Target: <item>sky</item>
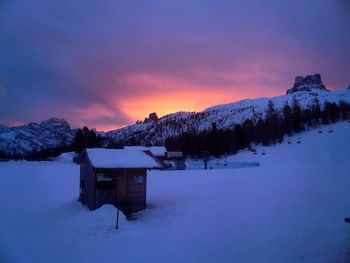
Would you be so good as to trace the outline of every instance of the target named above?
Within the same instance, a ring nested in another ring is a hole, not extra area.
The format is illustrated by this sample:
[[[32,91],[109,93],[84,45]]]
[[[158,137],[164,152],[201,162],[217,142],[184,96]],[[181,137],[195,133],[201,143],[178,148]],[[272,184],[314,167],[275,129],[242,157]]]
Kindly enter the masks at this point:
[[[74,127],[86,126],[100,130],[110,130],[142,120],[152,112],[157,112],[158,116],[177,111],[200,111],[210,106],[250,98],[281,95],[293,85],[295,76],[320,73],[325,84],[331,90],[348,87],[350,83],[350,2],[346,0],[295,0],[291,1],[277,0],[187,0],[107,1],[74,0],[70,1],[40,0],[23,1],[11,0],[0,0],[0,123],[6,125],[18,125],[33,121],[37,122],[52,117],[64,118]]]

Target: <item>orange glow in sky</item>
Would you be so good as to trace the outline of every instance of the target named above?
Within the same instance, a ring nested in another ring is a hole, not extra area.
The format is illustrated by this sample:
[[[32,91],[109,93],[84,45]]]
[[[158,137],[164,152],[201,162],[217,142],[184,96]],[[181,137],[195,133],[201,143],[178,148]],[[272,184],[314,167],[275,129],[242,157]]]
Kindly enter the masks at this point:
[[[109,130],[119,128],[126,125],[132,124],[139,120],[143,121],[151,112],[156,112],[159,117],[180,111],[198,112],[215,105],[235,102],[243,99],[277,95],[270,87],[255,83],[255,79],[251,77],[252,75],[274,80],[274,76],[268,75],[263,72],[256,70],[251,65],[251,71],[247,73],[240,72],[217,72],[208,68],[198,68],[193,71],[194,79],[163,74],[155,73],[137,73],[129,74],[118,80],[118,84],[127,88],[124,93],[124,97],[121,101],[119,94],[108,93],[113,106],[99,105],[90,106],[87,108],[76,111],[85,115],[86,119],[95,119],[112,118],[115,116],[118,108],[127,118],[124,125],[107,123],[95,123],[95,128],[99,130]],[[206,80],[211,79],[217,80],[212,82]]]
[[[163,116],[167,114],[176,112],[181,111],[200,111],[204,109],[210,105],[213,105],[221,103],[230,102],[236,99],[235,96],[225,96],[224,94],[213,92],[196,92],[192,91],[188,92],[182,91],[177,92],[173,92],[152,97],[147,97],[133,100],[131,99],[121,103],[120,105],[123,111],[127,113],[132,119],[137,120],[144,120],[141,118],[147,117],[150,112],[156,112],[159,117]]]
[[[242,93],[238,94],[233,92],[229,93],[221,90],[215,91],[187,91],[189,92],[184,91],[172,92],[155,96],[127,100],[119,104],[124,113],[125,111],[132,120],[143,120],[152,112],[156,112],[159,118],[170,113],[174,113],[180,111],[202,111],[207,108],[215,105],[234,102],[246,98],[246,94]]]
[[[139,94],[136,92],[131,96],[129,96],[121,101],[117,102],[119,108],[135,122],[137,120],[143,120],[152,112],[156,112],[159,117],[172,113],[180,111],[202,111],[207,108],[215,105],[234,102],[242,99],[251,98],[267,95],[274,95],[272,90],[249,81],[249,76],[240,72],[218,72],[205,68],[198,68],[193,71],[193,75],[198,79],[194,81],[186,78],[181,78],[163,74],[131,74],[126,76],[122,81],[122,85],[129,87],[136,87],[135,89],[147,90]],[[205,81],[206,78],[221,80],[221,82],[207,84]],[[197,81],[204,79],[203,84]],[[251,74],[258,75],[254,70]]]

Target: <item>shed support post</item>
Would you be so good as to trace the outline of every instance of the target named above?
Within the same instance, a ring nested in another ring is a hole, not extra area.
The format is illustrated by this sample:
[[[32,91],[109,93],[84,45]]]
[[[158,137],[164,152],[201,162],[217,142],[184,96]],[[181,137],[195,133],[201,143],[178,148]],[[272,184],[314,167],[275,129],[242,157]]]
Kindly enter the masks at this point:
[[[119,224],[119,208],[117,208],[117,215],[116,226],[116,230],[118,230]]]

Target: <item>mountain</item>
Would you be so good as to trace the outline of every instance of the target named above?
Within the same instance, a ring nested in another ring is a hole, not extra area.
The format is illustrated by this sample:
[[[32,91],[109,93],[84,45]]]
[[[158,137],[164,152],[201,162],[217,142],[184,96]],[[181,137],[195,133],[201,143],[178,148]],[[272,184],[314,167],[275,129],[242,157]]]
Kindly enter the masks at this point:
[[[242,100],[237,102],[210,107],[201,112],[179,112],[167,115],[155,121],[149,121],[150,118],[145,122],[132,125],[102,134],[100,135],[117,144],[141,144],[162,145],[168,137],[176,136],[185,132],[202,132],[212,128],[212,123],[215,123],[218,129],[226,129],[242,123],[248,118],[255,123],[260,119],[264,118],[268,102],[271,100],[274,104],[275,108],[280,112],[283,106],[287,103],[291,106],[294,98],[298,101],[302,109],[310,109],[314,104],[318,103],[322,106],[327,102],[334,102],[338,104],[342,101],[350,103],[350,88],[330,92],[322,82],[320,74],[316,74],[303,77],[299,76],[295,78],[295,82],[292,88],[287,90],[287,94],[270,98],[264,97],[262,98]]]
[[[13,156],[23,156],[29,153],[34,152],[68,146],[72,143],[75,134],[75,130],[72,130],[65,119],[52,118],[38,123],[33,122],[22,126],[12,127],[7,127],[0,124],[0,150],[3,154]]]
[[[237,102],[210,107],[201,112],[178,112],[159,118],[156,113],[151,113],[149,117],[142,122],[119,129],[107,132],[100,132],[99,134],[103,142],[103,146],[128,145],[132,144],[151,145],[163,145],[167,138],[176,136],[186,132],[191,133],[198,133],[212,129],[212,124],[215,123],[218,129],[228,129],[232,128],[237,124],[241,124],[248,118],[255,123],[259,120],[265,118],[266,109],[270,99],[272,101],[276,109],[280,112],[283,106],[287,103],[291,105],[294,98],[298,101],[302,109],[310,109],[314,104],[318,103],[322,106],[327,102],[334,102],[338,104],[342,101],[350,103],[350,88],[339,90],[332,92],[327,89],[323,83],[319,74],[304,77],[298,76],[292,88],[288,89],[286,95],[269,98],[246,99]],[[14,127],[8,127],[0,125],[0,159],[2,155],[9,157],[24,157],[34,152],[70,147],[73,141],[76,131],[71,129],[67,121],[63,119],[52,118],[38,123],[30,123],[25,125]]]

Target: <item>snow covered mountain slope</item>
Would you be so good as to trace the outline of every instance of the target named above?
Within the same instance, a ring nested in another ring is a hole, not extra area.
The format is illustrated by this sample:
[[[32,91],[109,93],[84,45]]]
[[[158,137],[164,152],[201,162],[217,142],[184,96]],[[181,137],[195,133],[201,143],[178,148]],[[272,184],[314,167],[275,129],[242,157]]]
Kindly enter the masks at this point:
[[[261,118],[264,118],[268,102],[271,100],[277,110],[281,110],[286,103],[291,106],[294,97],[298,101],[302,109],[309,109],[318,101],[322,107],[325,102],[334,102],[338,104],[341,101],[350,102],[350,89],[336,90],[338,91],[333,92],[315,89],[310,91],[299,91],[285,95],[268,98],[261,98],[250,100],[244,100],[234,103],[216,106],[206,109],[205,112],[209,112],[219,120],[219,126],[223,128],[227,128],[237,123],[242,123],[248,118],[256,121]]]
[[[22,156],[30,152],[65,146],[71,143],[74,137],[75,131],[71,129],[67,121],[63,119],[52,118],[39,123],[30,123],[22,126],[12,127],[8,127],[0,125],[0,151],[8,155]]]
[[[276,109],[280,111],[286,102],[291,106],[294,97],[298,101],[303,110],[310,108],[318,101],[322,107],[325,102],[334,102],[338,104],[341,100],[350,104],[350,89],[344,89],[331,92],[325,88],[318,73],[312,76],[297,77],[293,88],[288,90],[286,95],[267,98],[248,99],[232,103],[212,107],[208,108],[202,112],[180,112],[164,116],[157,121],[131,125],[117,130],[108,132],[102,135],[117,143],[124,144],[136,142],[141,144],[162,145],[168,137],[176,136],[184,132],[201,132],[212,128],[212,123],[216,122],[217,128],[222,129],[230,128],[237,124],[241,124],[248,118],[254,122],[264,117],[269,99],[273,102]]]

